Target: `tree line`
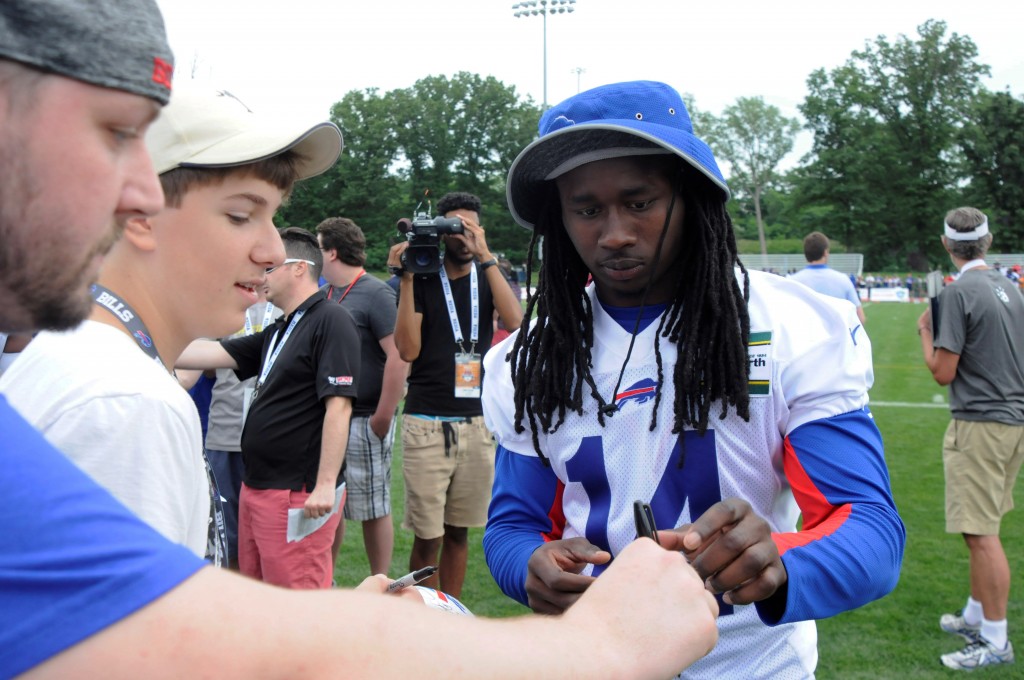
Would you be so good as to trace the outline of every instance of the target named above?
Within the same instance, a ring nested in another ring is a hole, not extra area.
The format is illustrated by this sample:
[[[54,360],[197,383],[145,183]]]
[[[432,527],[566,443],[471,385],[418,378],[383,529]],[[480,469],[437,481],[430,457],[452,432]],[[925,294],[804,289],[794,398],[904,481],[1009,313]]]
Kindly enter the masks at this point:
[[[686,95],[696,133],[707,140],[719,159],[734,195],[729,207],[740,239],[755,252],[773,252],[773,244],[794,244],[810,230],[823,231],[849,251],[864,253],[866,269],[925,271],[948,262],[938,238],[942,216],[953,206],[971,204],[988,213],[999,252],[1024,252],[1024,102],[1008,92],[990,92],[981,84],[990,67],[978,62],[978,48],[968,36],[949,31],[944,21],[929,20],[917,28],[917,36],[876,37],[835,70],[816,69],[807,78],[808,94],[799,108],[804,120],[789,118],[757,96],[740,97],[718,115],[701,110],[692,96]],[[460,72],[451,77],[429,76],[407,88],[384,92],[374,89],[349,92],[331,108],[331,119],[342,129],[346,147],[338,164],[323,176],[301,183],[278,217],[286,224],[312,228],[324,217],[342,215],[357,221],[367,235],[369,268],[383,268],[388,248],[399,237],[394,224],[449,191],[470,191],[482,198],[489,246],[516,263],[524,262],[530,236],[509,217],[504,190],[505,174],[519,151],[536,138],[541,106],[492,77]],[[787,172],[779,168],[801,128],[812,134],[812,150]]]

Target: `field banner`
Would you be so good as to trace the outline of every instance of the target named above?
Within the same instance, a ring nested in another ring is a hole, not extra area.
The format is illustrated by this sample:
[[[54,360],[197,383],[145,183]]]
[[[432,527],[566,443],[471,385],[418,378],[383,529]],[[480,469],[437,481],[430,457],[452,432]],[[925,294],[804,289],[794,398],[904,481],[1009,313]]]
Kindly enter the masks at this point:
[[[904,287],[898,287],[890,288],[886,287],[884,288],[873,288],[869,289],[869,299],[873,302],[910,302],[910,297],[908,289]]]

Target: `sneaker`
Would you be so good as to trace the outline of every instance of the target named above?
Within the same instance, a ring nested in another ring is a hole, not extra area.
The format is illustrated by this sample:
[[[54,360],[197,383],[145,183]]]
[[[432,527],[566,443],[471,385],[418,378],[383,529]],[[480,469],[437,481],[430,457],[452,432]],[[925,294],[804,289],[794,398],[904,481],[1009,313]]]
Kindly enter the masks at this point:
[[[968,644],[963,650],[940,656],[941,663],[950,669],[970,671],[982,667],[1003,664],[1010,664],[1014,662],[1014,655],[1012,645],[1008,641],[1005,649],[999,651],[987,641],[980,638]]]
[[[943,614],[940,618],[940,628],[945,632],[963,637],[968,643],[976,641],[980,635],[980,623],[972,626],[965,621],[961,611],[954,614]]]

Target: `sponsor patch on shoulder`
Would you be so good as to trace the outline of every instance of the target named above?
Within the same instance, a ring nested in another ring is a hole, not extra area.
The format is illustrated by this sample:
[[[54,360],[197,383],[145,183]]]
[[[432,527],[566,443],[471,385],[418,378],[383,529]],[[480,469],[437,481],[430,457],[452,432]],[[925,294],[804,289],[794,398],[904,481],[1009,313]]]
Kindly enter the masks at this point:
[[[327,381],[328,379],[329,384],[336,386],[351,386],[353,383],[353,376],[328,376]]]
[[[770,330],[762,332],[751,332],[748,342],[748,360],[750,369],[748,386],[750,397],[767,396],[770,392],[770,381],[772,373],[771,358],[771,342],[772,334]]]

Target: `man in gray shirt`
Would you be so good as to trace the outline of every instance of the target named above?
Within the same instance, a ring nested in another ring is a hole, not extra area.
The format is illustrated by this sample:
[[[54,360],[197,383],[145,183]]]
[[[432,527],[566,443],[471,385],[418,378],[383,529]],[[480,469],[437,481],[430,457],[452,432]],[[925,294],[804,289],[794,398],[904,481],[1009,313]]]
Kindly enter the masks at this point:
[[[946,531],[962,534],[970,553],[970,595],[964,608],[956,614],[944,614],[939,621],[943,631],[963,637],[968,643],[964,649],[941,656],[944,666],[964,670],[1014,662],[1013,648],[1008,639],[1006,619],[1011,573],[999,535],[1001,517],[1013,508],[1013,488],[1024,457],[1024,298],[1000,272],[987,266],[984,258],[993,240],[984,213],[968,206],[950,211],[945,217],[943,244],[961,275],[938,296],[938,328],[934,328],[930,308],[917,321],[925,360],[937,383],[950,386],[951,421],[944,437],[943,452],[946,486]]]
[[[391,463],[396,409],[404,390],[409,365],[401,360],[393,340],[397,311],[396,294],[390,286],[365,271],[365,237],[360,227],[347,217],[333,217],[323,221],[315,228],[324,259],[323,276],[327,283],[322,289],[330,301],[337,302],[352,315],[360,334],[362,364],[357,399],[354,405],[349,432],[345,473],[347,489],[344,518],[362,521],[364,545],[372,574],[389,572],[393,549],[394,531],[391,515]],[[345,525],[342,520],[332,547],[335,561],[343,538]]]

